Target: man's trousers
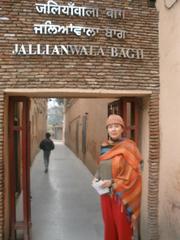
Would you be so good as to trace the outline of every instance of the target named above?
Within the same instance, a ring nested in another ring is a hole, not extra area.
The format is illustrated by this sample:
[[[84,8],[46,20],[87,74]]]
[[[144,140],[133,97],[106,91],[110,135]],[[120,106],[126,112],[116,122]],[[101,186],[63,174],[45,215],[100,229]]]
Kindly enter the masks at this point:
[[[49,165],[49,161],[50,153],[52,151],[44,151],[44,161],[45,169],[47,170]]]

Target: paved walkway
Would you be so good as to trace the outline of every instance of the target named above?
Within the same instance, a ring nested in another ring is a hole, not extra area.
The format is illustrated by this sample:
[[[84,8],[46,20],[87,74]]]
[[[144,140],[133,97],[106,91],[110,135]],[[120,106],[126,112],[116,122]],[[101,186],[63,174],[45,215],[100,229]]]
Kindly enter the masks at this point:
[[[79,159],[63,144],[57,142],[54,152],[52,151],[48,175],[44,173],[44,167],[42,157],[42,151],[37,155],[33,164],[31,172],[32,217],[32,240],[103,240],[103,228],[101,220],[101,214],[99,204],[99,198],[94,190],[91,186],[92,175]]]

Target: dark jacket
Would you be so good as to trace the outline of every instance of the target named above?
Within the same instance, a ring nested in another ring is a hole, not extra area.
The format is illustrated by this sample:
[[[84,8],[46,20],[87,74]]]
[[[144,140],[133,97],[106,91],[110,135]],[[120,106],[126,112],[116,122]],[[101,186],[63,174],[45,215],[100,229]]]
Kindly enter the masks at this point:
[[[40,142],[39,148],[43,150],[44,151],[50,151],[54,149],[55,147],[55,146],[52,140],[47,138],[43,140]]]

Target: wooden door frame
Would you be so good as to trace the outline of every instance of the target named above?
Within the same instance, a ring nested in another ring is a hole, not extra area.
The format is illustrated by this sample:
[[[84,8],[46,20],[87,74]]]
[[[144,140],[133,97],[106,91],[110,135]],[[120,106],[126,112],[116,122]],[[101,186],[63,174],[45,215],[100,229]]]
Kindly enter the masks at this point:
[[[31,236],[31,230],[30,232],[31,226],[30,191],[30,138],[29,140],[30,135],[29,114],[29,97],[9,97],[9,119],[8,123],[9,127],[9,145],[8,143],[9,149],[9,173],[10,205],[10,239],[12,240],[16,239],[16,230],[23,230],[24,240],[30,240]],[[16,216],[16,202],[15,195],[16,175],[15,168],[14,149],[15,145],[14,144],[14,131],[21,132],[22,136],[22,175],[22,179],[23,213],[23,221],[17,221]],[[18,102],[22,102],[22,126],[14,126],[14,114],[15,106]]]
[[[123,97],[122,99],[123,103],[123,111],[124,121],[127,122],[127,112],[124,110],[126,110],[126,106],[127,102],[131,102],[131,103],[133,102],[135,106],[135,109],[139,109],[138,105],[139,103],[139,98],[133,97],[126,97],[128,98]],[[137,145],[138,145],[139,139],[139,112],[135,111],[135,121],[133,130],[134,130],[136,134],[135,135],[135,139],[134,139]],[[129,130],[129,126],[127,126],[127,130]]]

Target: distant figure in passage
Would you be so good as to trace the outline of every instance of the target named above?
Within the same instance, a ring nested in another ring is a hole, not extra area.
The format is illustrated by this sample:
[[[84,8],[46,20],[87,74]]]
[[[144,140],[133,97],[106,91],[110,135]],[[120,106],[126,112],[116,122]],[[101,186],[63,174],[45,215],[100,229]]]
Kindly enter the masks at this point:
[[[39,147],[39,148],[43,150],[44,156],[45,174],[46,173],[48,172],[49,160],[51,151],[55,148],[55,146],[52,140],[50,139],[51,135],[51,134],[47,132],[45,135],[46,138],[41,141]]]

